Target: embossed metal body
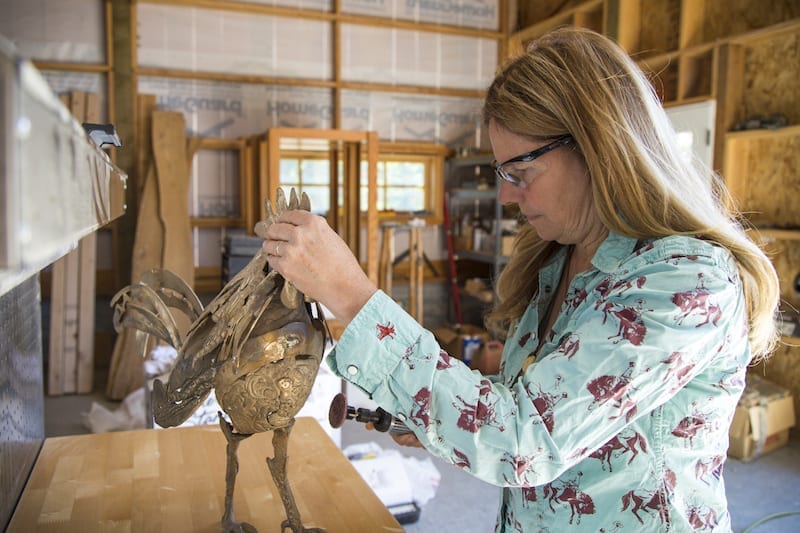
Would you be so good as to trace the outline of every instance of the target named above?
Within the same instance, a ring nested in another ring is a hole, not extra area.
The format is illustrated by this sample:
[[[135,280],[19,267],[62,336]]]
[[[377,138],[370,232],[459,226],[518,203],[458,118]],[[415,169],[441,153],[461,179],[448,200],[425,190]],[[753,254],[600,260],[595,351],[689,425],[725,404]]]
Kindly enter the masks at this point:
[[[141,338],[143,352],[147,336],[152,335],[176,348],[178,358],[166,384],[155,380],[152,401],[154,418],[160,426],[175,426],[186,420],[213,390],[230,423],[220,414],[220,424],[228,442],[228,469],[226,477],[226,508],[222,521],[223,531],[256,531],[250,524],[235,522],[233,514],[233,491],[238,465],[236,450],[241,440],[256,432],[273,431],[274,457],[267,461],[287,512],[282,528],[294,531],[320,531],[303,527],[286,476],[286,456],[288,437],[296,414],[304,404],[311,390],[321,362],[325,340],[325,328],[320,312],[304,301],[304,296],[275,271],[268,271],[266,252],[260,251],[222,290],[205,309],[194,292],[181,278],[166,270],[153,270],[146,273],[140,282],[122,289],[112,300],[115,328],[133,328]],[[267,220],[257,223],[256,232],[263,237],[266,229],[286,209],[310,209],[308,196],[298,199],[293,188],[288,205],[280,188],[275,209],[266,201]],[[193,321],[184,340],[180,334],[170,308],[180,310]]]

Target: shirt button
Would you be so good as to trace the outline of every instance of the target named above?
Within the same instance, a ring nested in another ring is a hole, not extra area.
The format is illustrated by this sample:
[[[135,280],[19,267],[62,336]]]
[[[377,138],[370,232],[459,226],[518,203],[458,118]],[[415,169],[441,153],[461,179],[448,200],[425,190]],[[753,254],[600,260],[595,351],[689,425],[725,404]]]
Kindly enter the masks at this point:
[[[404,421],[406,420],[406,415],[405,415],[402,413],[398,413],[396,416],[399,420]]]
[[[354,365],[349,365],[347,368],[347,373],[352,376],[355,376],[358,372],[358,367]]]

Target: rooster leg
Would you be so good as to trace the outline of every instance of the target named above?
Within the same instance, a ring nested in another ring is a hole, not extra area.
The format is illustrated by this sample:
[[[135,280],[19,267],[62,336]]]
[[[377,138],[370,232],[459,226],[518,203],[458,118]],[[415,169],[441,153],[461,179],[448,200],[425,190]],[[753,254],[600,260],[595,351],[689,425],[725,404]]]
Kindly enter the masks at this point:
[[[250,436],[249,434],[242,434],[234,432],[232,425],[225,420],[221,413],[219,413],[219,423],[227,442],[226,450],[227,454],[225,509],[221,522],[223,533],[257,533],[257,529],[247,522],[236,523],[233,510],[233,498],[235,482],[239,467],[238,456],[238,447],[241,441]]]
[[[278,428],[273,431],[273,438],[274,458],[267,458],[268,466],[279,492],[288,518],[281,523],[281,531],[289,529],[294,533],[324,533],[325,529],[317,528],[304,528],[287,478],[288,439],[294,422],[294,418],[289,425],[283,428]]]

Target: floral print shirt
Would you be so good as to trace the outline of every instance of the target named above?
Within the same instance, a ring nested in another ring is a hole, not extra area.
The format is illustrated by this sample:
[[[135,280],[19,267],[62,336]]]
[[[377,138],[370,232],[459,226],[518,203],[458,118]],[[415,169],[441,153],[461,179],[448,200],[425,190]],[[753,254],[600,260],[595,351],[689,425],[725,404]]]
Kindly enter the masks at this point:
[[[700,239],[678,236],[642,242],[611,233],[599,248],[590,269],[573,278],[554,325],[533,365],[525,363],[538,347],[537,328],[559,281],[566,256],[565,247],[540,271],[537,293],[506,339],[499,376],[484,376],[443,351],[434,338],[384,293],[377,291],[346,329],[327,361],[334,371],[366,392],[378,404],[405,422],[430,452],[485,481],[503,487],[496,531],[731,531],[722,473],[728,445],[728,429],[744,384],[746,367],[751,359],[742,286],[735,263],[728,251]]]

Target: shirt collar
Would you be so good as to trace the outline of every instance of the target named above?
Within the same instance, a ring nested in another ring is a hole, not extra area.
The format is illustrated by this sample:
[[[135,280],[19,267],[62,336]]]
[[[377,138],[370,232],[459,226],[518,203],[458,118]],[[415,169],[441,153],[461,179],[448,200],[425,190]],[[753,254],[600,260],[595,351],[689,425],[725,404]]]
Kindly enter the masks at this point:
[[[598,248],[592,259],[592,265],[599,270],[604,272],[609,273],[617,269],[634,251],[638,243],[637,239],[617,234],[610,231],[608,235]]]

